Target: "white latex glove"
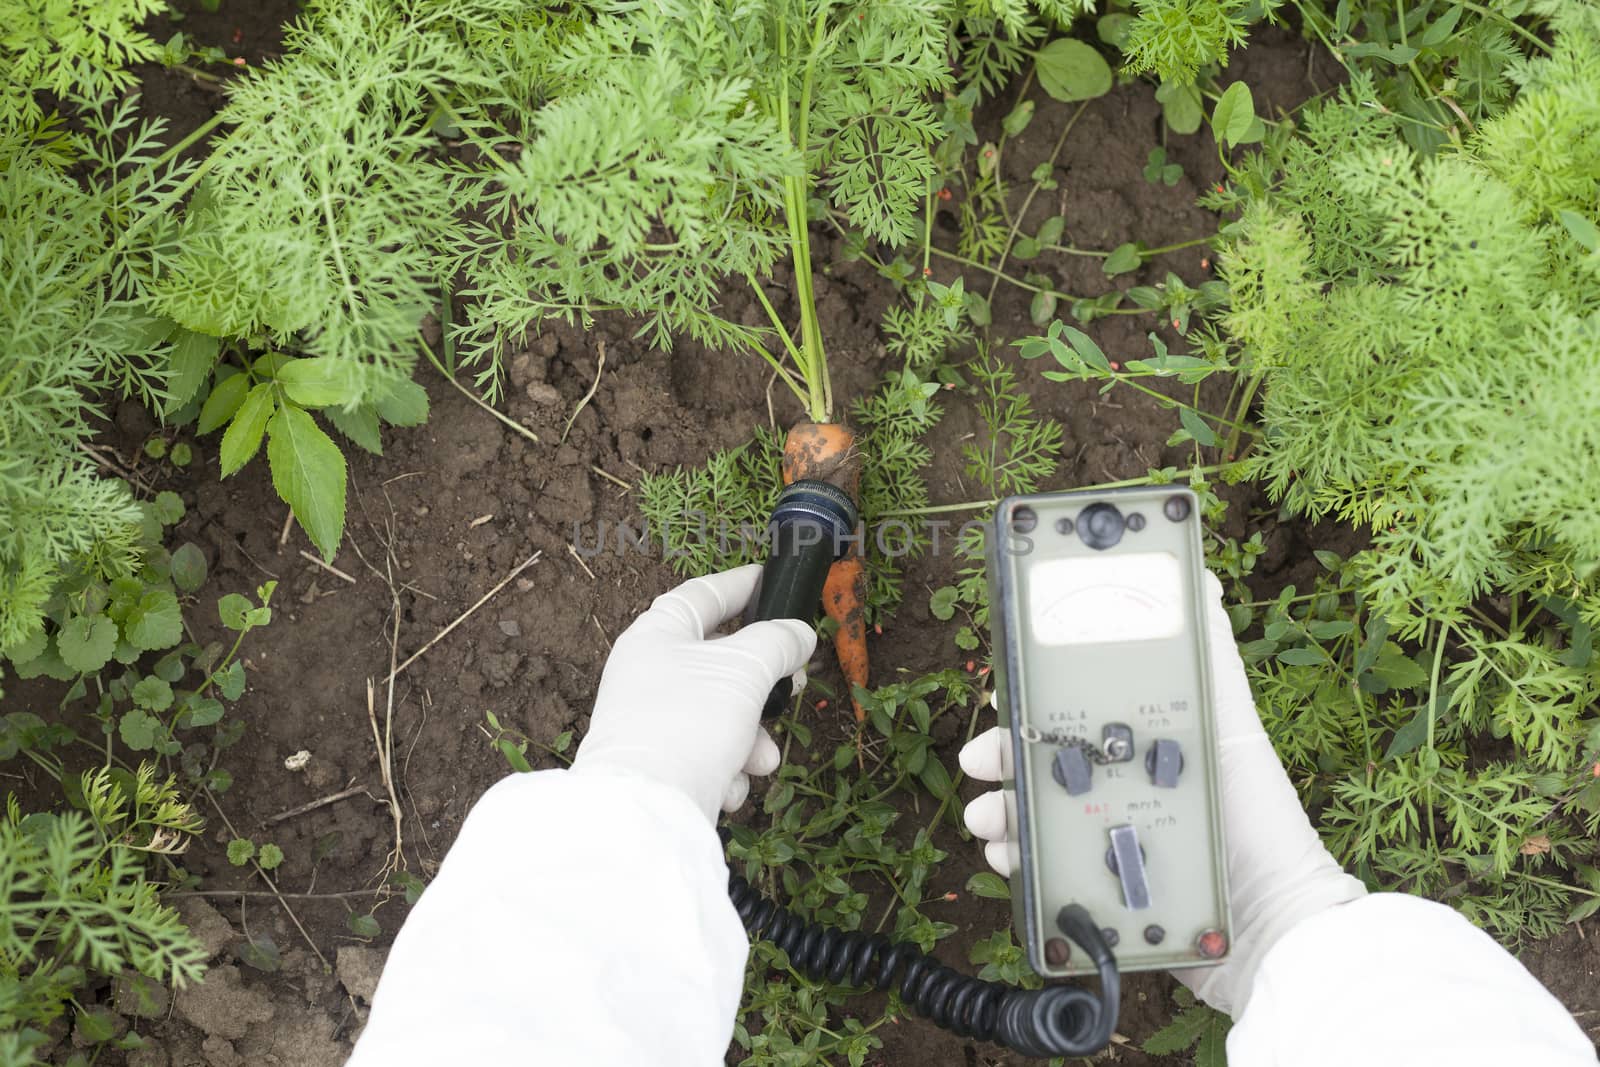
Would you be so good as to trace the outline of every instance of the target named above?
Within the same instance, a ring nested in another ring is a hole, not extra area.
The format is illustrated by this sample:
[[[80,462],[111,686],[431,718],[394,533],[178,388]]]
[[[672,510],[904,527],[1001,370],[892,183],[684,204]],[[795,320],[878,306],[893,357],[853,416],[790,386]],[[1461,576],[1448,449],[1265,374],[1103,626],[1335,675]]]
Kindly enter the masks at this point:
[[[1209,1005],[1233,1015],[1243,1012],[1260,959],[1299,921],[1367,894],[1363,884],[1343,871],[1320,841],[1260,722],[1227,615],[1222,606],[1220,582],[1207,573],[1207,621],[1219,745],[1220,773],[1233,924],[1232,950],[1224,964],[1173,972]],[[1009,877],[1005,809],[999,790],[975,798],[964,811],[968,828],[985,842],[985,858],[1001,875]],[[1000,781],[1002,748],[1011,744],[1006,730],[996,727],[971,740],[960,753],[961,768],[973,779]],[[1100,857],[1085,857],[1085,863],[1098,864]]]
[[[770,774],[778,767],[781,753],[759,722],[760,709],[774,684],[802,669],[816,645],[814,628],[793,619],[755,622],[728,636],[711,637],[713,631],[743,611],[758,583],[761,567],[753,565],[688,581],[659,597],[617,640],[603,672],[589,728],[574,757],[572,771],[624,773],[660,782],[686,794],[714,823],[718,808],[735,811],[749,795],[749,774]]]

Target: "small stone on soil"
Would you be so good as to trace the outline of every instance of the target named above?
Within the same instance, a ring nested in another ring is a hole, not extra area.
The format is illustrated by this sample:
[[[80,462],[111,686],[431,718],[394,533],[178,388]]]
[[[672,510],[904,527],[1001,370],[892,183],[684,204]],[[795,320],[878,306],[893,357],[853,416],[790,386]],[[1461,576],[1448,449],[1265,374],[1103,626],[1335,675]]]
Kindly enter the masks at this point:
[[[191,931],[202,942],[208,960],[215,958],[238,938],[235,930],[219,912],[202,898],[195,897],[182,899],[177,906],[177,911]]]
[[[269,1021],[274,1015],[274,1006],[267,992],[242,985],[238,968],[231,965],[210,968],[202,982],[187,987],[178,993],[176,1001],[177,1014],[207,1034],[231,1040],[242,1037],[251,1024]]]
[[[384,959],[383,952],[366,946],[341,946],[337,951],[335,969],[338,979],[349,993],[370,1003],[376,990]]]
[[[159,1018],[166,1015],[170,1007],[171,993],[165,985],[139,973],[130,971],[116,979],[113,989],[113,1003],[118,1013],[145,1018]]]

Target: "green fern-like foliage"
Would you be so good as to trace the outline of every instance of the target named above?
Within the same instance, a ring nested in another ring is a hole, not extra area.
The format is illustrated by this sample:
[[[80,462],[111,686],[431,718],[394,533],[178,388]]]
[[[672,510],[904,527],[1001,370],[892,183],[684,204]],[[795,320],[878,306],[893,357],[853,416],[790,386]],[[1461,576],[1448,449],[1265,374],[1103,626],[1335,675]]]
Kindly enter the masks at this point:
[[[1257,6],[1246,0],[1136,0],[1137,17],[1130,27],[1122,46],[1127,59],[1127,68],[1134,72],[1155,72],[1165,81],[1183,84],[1193,83],[1200,68],[1209,64],[1227,65],[1228,49],[1242,45],[1252,16],[1247,13]]]
[[[1549,53],[1509,64],[1507,78],[1521,89],[1461,146],[1421,155],[1406,136],[1407,120],[1378,105],[1375,81],[1360,71],[1338,98],[1298,116],[1299,135],[1278,138],[1240,174],[1244,213],[1221,260],[1232,303],[1221,323],[1261,395],[1261,432],[1237,471],[1262,480],[1271,495],[1297,514],[1345,519],[1370,532],[1370,547],[1345,562],[1330,554],[1309,596],[1290,591],[1263,612],[1261,636],[1243,646],[1266,726],[1287,765],[1321,811],[1322,831],[1336,852],[1371,882],[1443,898],[1506,939],[1543,935],[1589,913],[1600,873],[1583,860],[1600,815],[1600,787],[1590,770],[1600,751],[1594,629],[1600,622],[1600,523],[1592,503],[1600,429],[1600,285],[1600,8],[1575,3],[1551,11],[1557,34]]]
[[[1278,163],[1284,183],[1246,212],[1239,242],[1224,262],[1234,301],[1226,326],[1253,353],[1266,384],[1264,418],[1271,430],[1250,469],[1294,509],[1312,515],[1337,514],[1373,529],[1370,590],[1386,613],[1413,614],[1422,602],[1462,606],[1493,587],[1564,593],[1586,585],[1600,559],[1600,520],[1592,506],[1593,458],[1600,446],[1600,352],[1593,343],[1600,317],[1600,255],[1585,245],[1600,198],[1600,14],[1577,6],[1552,58],[1523,66],[1528,92],[1464,151],[1420,158],[1397,137],[1393,121],[1362,108],[1360,83],[1316,115]]]
[[[127,68],[133,63],[151,61],[159,51],[156,43],[137,28],[150,17],[167,9],[164,0],[5,0],[0,3],[0,130],[39,119],[42,113],[36,95],[42,92],[99,101],[129,87],[134,81]]]
[[[182,984],[200,978],[205,951],[172,910],[158,899],[158,885],[145,876],[151,855],[181,852],[200,825],[171,779],[159,779],[152,764],[143,764],[135,774],[116,777],[102,769],[88,773],[80,781],[85,811],[25,814],[12,796],[0,825],[0,1013],[0,1030],[12,1036],[11,1063],[34,1064],[33,1054],[44,1041],[43,1028],[61,1012],[90,976],[113,977],[130,968],[158,981]]]
[[[85,110],[83,131],[70,133],[54,122],[41,120],[0,129],[0,338],[0,646],[16,644],[38,628],[44,603],[65,567],[88,563],[109,577],[127,571],[138,511],[124,483],[102,478],[81,447],[93,435],[105,395],[135,395],[155,404],[164,380],[157,354],[172,324],[151,313],[141,298],[149,277],[152,252],[163,238],[159,225],[135,233],[128,222],[170,193],[185,172],[182,167],[153,168],[162,126],[137,122],[128,103],[103,111]],[[90,174],[89,183],[76,181],[72,167]],[[139,174],[114,185],[117,175]]]

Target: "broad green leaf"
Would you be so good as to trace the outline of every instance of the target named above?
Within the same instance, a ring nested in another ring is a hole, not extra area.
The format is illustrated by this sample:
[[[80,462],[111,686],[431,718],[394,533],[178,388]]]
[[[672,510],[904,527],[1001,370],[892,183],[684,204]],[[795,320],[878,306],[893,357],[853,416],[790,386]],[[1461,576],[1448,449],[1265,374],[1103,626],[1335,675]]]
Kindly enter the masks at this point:
[[[68,621],[57,634],[57,650],[63,663],[73,670],[82,673],[96,672],[109,661],[116,646],[117,625],[103,613],[89,616],[78,616]]]
[[[1572,210],[1562,209],[1557,213],[1563,225],[1575,240],[1590,252],[1600,251],[1600,227],[1586,217]]]
[[[241,867],[250,861],[255,856],[255,845],[251,840],[243,838],[235,838],[228,843],[227,850],[227,858],[231,865]]]
[[[1429,711],[1425,706],[1408,722],[1396,731],[1383,756],[1385,762],[1394,760],[1413,751],[1426,740],[1429,717]]]
[[[185,592],[194,592],[203,584],[207,573],[207,564],[203,553],[194,543],[186,543],[173,552],[171,562],[171,576],[178,588]]]
[[[1195,85],[1170,82],[1163,82],[1156,95],[1163,108],[1163,116],[1168,126],[1173,132],[1184,135],[1192,134],[1198,131],[1204,119],[1203,103],[1199,90]]]
[[[1024,100],[1010,113],[1002,121],[1002,127],[1008,135],[1015,136],[1023,132],[1032,120],[1036,106],[1033,100]]]
[[[1135,242],[1127,242],[1117,247],[1102,263],[1102,269],[1107,276],[1113,276],[1137,269],[1143,261],[1139,245]]]
[[[192,728],[214,725],[223,717],[224,707],[220,701],[210,697],[197,697],[189,700],[186,706],[187,716],[185,725]]]
[[[220,448],[221,477],[226,477],[238,470],[255,455],[259,448],[263,434],[273,413],[275,404],[271,384],[261,383],[251,389],[224,434]]]
[[[966,884],[967,891],[979,897],[1001,900],[1011,900],[1011,894],[1009,886],[1006,880],[993,872],[985,871],[971,875]]]
[[[1184,406],[1179,408],[1180,423],[1198,445],[1205,447],[1210,447],[1218,444],[1219,440],[1209,424],[1191,407]]]
[[[280,970],[282,965],[281,953],[271,936],[264,933],[240,946],[235,950],[240,961],[258,970],[268,973],[274,973]],[[265,848],[271,846],[263,846],[263,853]]]
[[[260,847],[258,857],[259,864],[265,870],[271,871],[281,865],[284,857],[281,848],[273,843],[266,843]]]
[[[163,526],[175,525],[184,517],[186,510],[181,498],[178,494],[169,490],[164,490],[158,493],[150,505],[151,511],[156,520]]]
[[[1063,325],[1060,332],[1066,339],[1072,350],[1084,363],[1101,372],[1110,372],[1109,361],[1100,347],[1089,335],[1073,327]],[[1057,352],[1058,361],[1066,365],[1065,361],[1061,361]]]
[[[148,751],[154,747],[157,734],[161,727],[160,721],[143,710],[136,708],[125,713],[121,718],[118,725],[118,734],[124,745],[134,751]]]
[[[177,644],[183,637],[181,611],[175,595],[169,589],[150,589],[142,595],[137,604],[129,612],[122,626],[124,637],[134,647],[146,651],[167,648]]]
[[[953,586],[944,586],[934,591],[930,596],[929,605],[930,611],[936,619],[943,621],[948,620],[953,617],[958,596],[958,590]]]
[[[1058,299],[1054,292],[1046,291],[1036,292],[1030,302],[1029,316],[1031,322],[1038,327],[1044,327],[1055,317],[1058,307]]]
[[[1464,11],[1463,6],[1457,5],[1449,9],[1425,29],[1416,39],[1424,47],[1434,48],[1448,40],[1455,29]]]
[[[223,625],[230,630],[239,631],[246,628],[247,615],[253,606],[249,599],[238,593],[228,593],[219,598],[218,603],[219,618]]]
[[[133,686],[130,695],[136,706],[157,712],[165,711],[172,705],[174,697],[170,684],[159,677],[147,676]]]
[[[513,770],[523,774],[531,772],[532,768],[524,753],[516,744],[505,738],[500,738],[494,743]]]
[[[1276,655],[1278,661],[1287,665],[1300,665],[1313,666],[1325,663],[1327,658],[1319,649],[1307,647],[1296,647],[1283,650]]]
[[[329,357],[290,359],[279,367],[276,377],[288,398],[303,407],[319,407],[347,402],[354,392],[347,362]]]
[[[181,328],[169,356],[168,398],[163,411],[169,415],[185,405],[193,398],[214,366],[220,349],[220,340],[215,337]]]
[[[1600,896],[1590,896],[1573,907],[1566,920],[1568,924],[1580,922],[1600,912]]]
[[[1055,245],[1064,233],[1066,220],[1062,215],[1053,215],[1041,224],[1035,236],[1037,241],[1042,245]]]
[[[388,424],[398,426],[415,426],[425,422],[429,412],[429,404],[426,391],[412,379],[399,379],[385,392],[376,398],[377,414]]]
[[[374,405],[364,404],[350,410],[335,406],[325,409],[322,414],[350,441],[372,454],[382,455],[382,446],[378,413]]]
[[[1418,688],[1430,680],[1428,672],[1421,667],[1394,642],[1388,642],[1383,647],[1371,669],[1359,677],[1359,685],[1366,692],[1381,693],[1393,690],[1409,690]]]
[[[346,472],[344,458],[338,447],[302,408],[286,405],[275,414],[268,424],[268,458],[275,490],[290,506],[297,520],[325,558],[332,559],[342,538],[345,504]]]
[[[1036,72],[1041,88],[1055,99],[1066,102],[1082,101],[1102,96],[1110,90],[1113,80],[1110,66],[1097,50],[1084,42],[1063,37],[1048,44],[1035,55]]]
[[[974,291],[963,294],[963,306],[968,317],[975,325],[981,328],[989,326],[992,321],[992,313],[989,302],[983,294]]]
[[[1120,49],[1134,23],[1134,16],[1123,11],[1102,15],[1096,22],[1096,35],[1104,43]]]
[[[1212,122],[1213,133],[1219,143],[1228,146],[1244,143],[1255,117],[1253,99],[1250,88],[1244,81],[1235,81],[1222,93],[1213,111]]]
[[[379,936],[382,932],[379,924],[375,918],[369,914],[350,913],[347,918],[347,924],[352,933],[359,937],[368,938]]]
[[[234,374],[216,383],[201,409],[196,426],[198,433],[210,433],[231,419],[243,403],[249,388],[249,378],[242,374]]]
[[[212,678],[222,696],[229,700],[237,700],[244,692],[246,681],[245,670],[239,661],[235,660],[213,674]]]

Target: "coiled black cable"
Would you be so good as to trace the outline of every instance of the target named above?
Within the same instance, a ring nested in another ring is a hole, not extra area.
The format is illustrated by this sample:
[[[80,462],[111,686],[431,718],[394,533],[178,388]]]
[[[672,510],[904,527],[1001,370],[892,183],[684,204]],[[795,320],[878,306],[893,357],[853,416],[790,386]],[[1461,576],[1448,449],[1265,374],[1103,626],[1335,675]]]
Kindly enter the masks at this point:
[[[959,1036],[997,1042],[1029,1057],[1089,1056],[1108,1045],[1119,1010],[1120,982],[1113,954],[1085,910],[1075,904],[1063,909],[1058,921],[1063,933],[1086,951],[1097,966],[1102,987],[1098,995],[1078,985],[1056,985],[1028,991],[958,973],[910,944],[891,944],[886,937],[829,927],[806,919],[762,897],[747,880],[735,873],[730,875],[729,894],[740,919],[752,937],[765,939],[784,950],[794,967],[818,981],[888,990],[897,987],[904,1005]]]

